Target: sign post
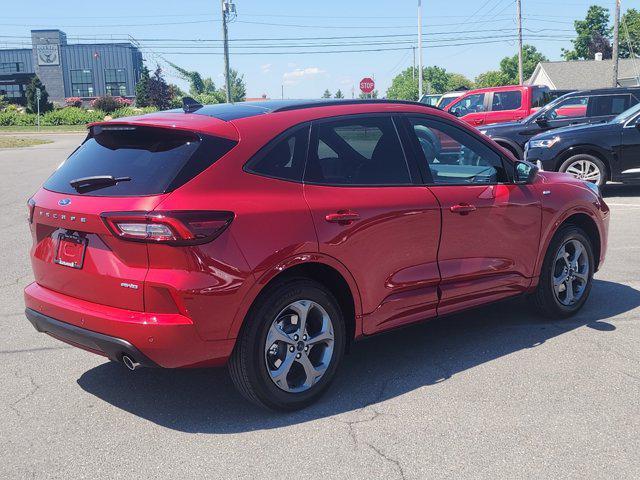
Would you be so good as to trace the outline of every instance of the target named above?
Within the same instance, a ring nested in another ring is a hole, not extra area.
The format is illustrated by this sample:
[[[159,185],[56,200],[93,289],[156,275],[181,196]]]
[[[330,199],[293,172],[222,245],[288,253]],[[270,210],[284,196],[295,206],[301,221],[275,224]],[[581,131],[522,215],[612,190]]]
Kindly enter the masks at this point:
[[[360,90],[365,94],[369,94],[371,99],[372,97],[372,92],[374,91],[375,87],[375,83],[373,79],[369,77],[364,77],[360,82],[359,87],[360,85]]]
[[[40,129],[40,107],[41,95],[42,93],[40,88],[36,88],[37,111],[37,130],[39,133]]]

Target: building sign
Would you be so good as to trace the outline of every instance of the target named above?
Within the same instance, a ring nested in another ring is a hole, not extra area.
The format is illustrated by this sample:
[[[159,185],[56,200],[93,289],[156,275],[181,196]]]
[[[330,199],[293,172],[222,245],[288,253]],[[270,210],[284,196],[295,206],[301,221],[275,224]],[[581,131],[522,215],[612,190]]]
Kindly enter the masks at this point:
[[[59,51],[59,46],[56,44],[40,44],[36,46],[36,50],[38,62],[38,66],[58,65],[60,64]]]

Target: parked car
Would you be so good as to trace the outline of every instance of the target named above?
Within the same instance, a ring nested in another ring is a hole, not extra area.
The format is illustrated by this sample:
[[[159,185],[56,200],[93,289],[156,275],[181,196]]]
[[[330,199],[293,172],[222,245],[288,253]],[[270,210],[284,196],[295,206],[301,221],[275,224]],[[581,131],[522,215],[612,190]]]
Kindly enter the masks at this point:
[[[437,106],[438,103],[442,97],[442,94],[425,94],[420,98],[419,102],[429,106]]]
[[[26,315],[38,331],[135,368],[139,366],[186,367],[228,364],[232,379],[244,397],[260,405],[285,410],[301,408],[316,400],[331,382],[349,343],[368,335],[518,295],[529,295],[540,312],[557,319],[577,313],[588,297],[594,275],[605,258],[609,213],[596,187],[567,175],[538,171],[534,165],[513,160],[495,142],[449,115],[416,102],[360,101],[272,101],[204,106],[186,104],[184,109],[92,124],[87,139],[49,178],[29,202],[29,220],[33,243],[31,258],[35,281],[25,288]],[[449,139],[444,150],[437,140],[442,137]]]
[[[628,182],[640,182],[640,102],[633,107],[627,110],[608,122],[567,127],[537,135],[526,144],[525,156],[529,161],[538,163],[546,170],[570,173],[578,178],[603,186],[607,181]]]
[[[463,90],[457,91],[448,92],[442,95],[440,99],[436,105],[436,107],[440,109],[445,110],[448,105],[467,92],[467,90]]]
[[[589,90],[569,93],[563,96],[535,112],[528,117],[520,121],[496,124],[483,127],[479,130],[508,150],[518,159],[523,159],[525,143],[532,137],[543,132],[563,127],[586,123],[598,123],[609,120],[636,104],[640,101],[640,88],[636,87],[624,88],[617,88]]]
[[[470,124],[475,126],[521,120],[528,116],[537,109],[545,105],[551,97],[549,88],[545,86],[517,86],[490,87],[468,91],[462,96],[449,104],[445,110],[460,118]]]

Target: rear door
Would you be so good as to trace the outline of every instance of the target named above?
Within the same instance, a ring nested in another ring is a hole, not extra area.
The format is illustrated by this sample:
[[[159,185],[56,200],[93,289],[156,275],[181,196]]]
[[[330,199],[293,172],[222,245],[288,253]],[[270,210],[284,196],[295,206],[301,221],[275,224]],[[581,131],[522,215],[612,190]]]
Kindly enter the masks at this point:
[[[440,231],[440,211],[435,197],[424,187],[414,183],[418,173],[410,168],[401,145],[393,119],[390,115],[376,114],[318,121],[314,124],[305,175],[304,194],[312,214],[321,252],[342,262],[354,276],[360,292],[364,316],[364,333],[369,334],[435,315],[439,274],[436,260]]]
[[[150,212],[161,202],[165,195],[200,173],[236,143],[230,140],[149,127],[111,125],[94,127],[86,140],[51,176],[33,199],[35,203],[31,227],[33,242],[31,258],[36,282],[42,286],[73,297],[100,304],[140,311],[144,310],[143,285],[148,268],[146,244],[122,240],[114,236],[102,220],[101,214],[109,212]]]
[[[490,109],[486,116],[486,124],[507,122],[510,121],[517,121],[522,119],[528,115],[528,110],[524,104],[526,100],[521,89],[510,90],[491,92]]]
[[[620,180],[625,181],[636,181],[640,180],[640,116],[637,116],[627,122],[622,130],[622,135],[620,151],[619,171],[620,175]]]
[[[510,174],[500,154],[479,139],[455,125],[421,116],[409,117],[409,129],[415,134],[414,142],[418,147],[425,178],[430,178],[429,189],[438,199],[442,214],[442,231],[438,257],[438,263],[441,275],[441,297],[437,314],[444,314],[523,292],[530,284],[537,255],[541,221],[540,201],[529,185],[517,185],[510,182]],[[432,139],[449,138],[446,149]],[[458,149],[450,148],[455,143]]]

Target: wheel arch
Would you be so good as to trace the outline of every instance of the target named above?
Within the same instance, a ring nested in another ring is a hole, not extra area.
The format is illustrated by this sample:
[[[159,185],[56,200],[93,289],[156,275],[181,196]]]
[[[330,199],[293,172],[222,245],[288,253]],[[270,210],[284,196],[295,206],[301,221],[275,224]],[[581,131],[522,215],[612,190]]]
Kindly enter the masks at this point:
[[[581,145],[572,146],[566,149],[559,154],[558,153],[555,170],[560,172],[560,168],[565,161],[574,156],[582,154],[590,155],[595,157],[602,161],[607,169],[606,174],[607,180],[611,180],[612,173],[611,172],[611,158],[605,151],[594,145],[585,144]]]
[[[342,310],[346,328],[348,344],[362,334],[361,311],[361,304],[360,295],[354,279],[344,265],[332,258],[317,254],[309,254],[305,255],[299,255],[277,265],[263,273],[243,301],[244,308],[237,313],[228,334],[228,338],[237,338],[253,305],[260,296],[276,283],[285,281],[289,278],[302,277],[314,280],[326,287],[334,295]]]
[[[522,148],[517,143],[512,140],[505,138],[499,137],[495,137],[497,138],[492,138],[497,144],[508,151],[518,160],[522,160],[524,157],[524,153]]]

